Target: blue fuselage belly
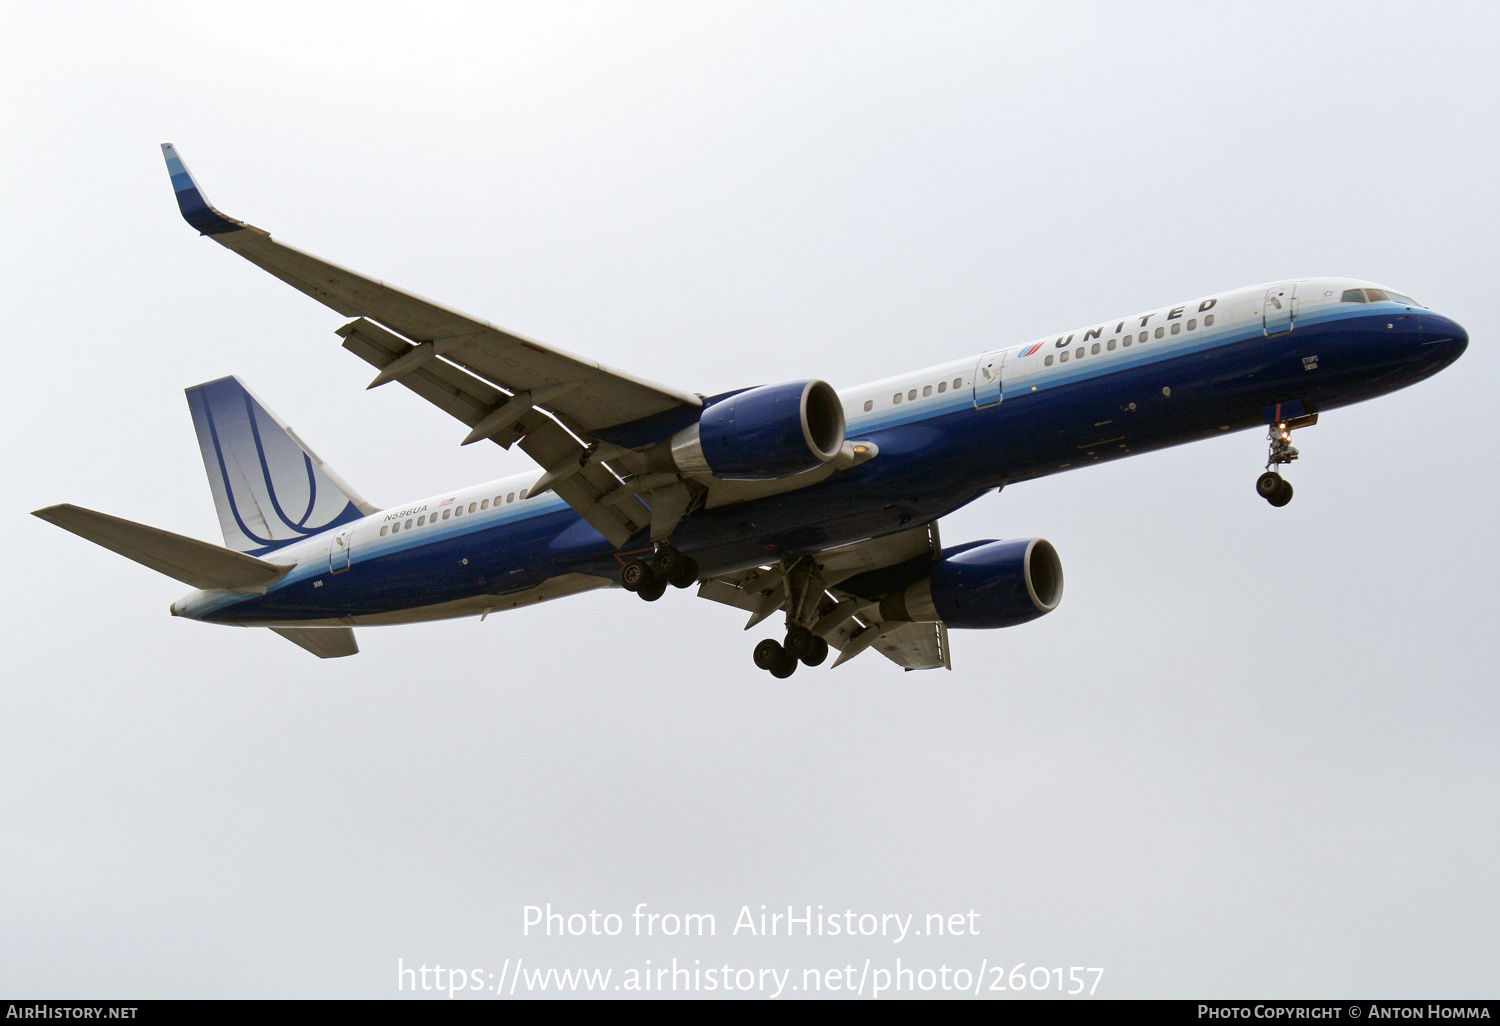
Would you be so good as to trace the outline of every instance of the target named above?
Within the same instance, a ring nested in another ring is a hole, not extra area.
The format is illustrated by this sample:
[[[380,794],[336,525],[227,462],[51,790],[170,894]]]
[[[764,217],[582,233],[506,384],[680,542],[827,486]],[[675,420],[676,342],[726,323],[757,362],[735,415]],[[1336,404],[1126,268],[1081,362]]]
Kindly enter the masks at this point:
[[[851,436],[878,444],[878,458],[800,490],[699,512],[683,519],[672,542],[696,559],[704,576],[764,563],[786,552],[813,551],[887,533],[946,515],[995,487],[1231,431],[1264,426],[1266,406],[1300,399],[1311,409],[1326,410],[1393,391],[1436,373],[1460,355],[1467,338],[1454,322],[1426,311],[1363,310],[1299,325],[1287,334],[1265,337],[1252,326],[1204,348],[1085,373],[1033,390],[1026,377],[996,405],[975,409],[966,394],[939,408],[912,408],[906,421],[890,415],[850,419]],[[265,595],[228,597],[202,619],[249,624],[362,617],[517,591],[569,572],[616,578],[621,555],[565,505],[541,502],[532,515],[485,523],[397,551],[355,557],[347,572],[297,572]],[[649,548],[643,534],[623,551]]]

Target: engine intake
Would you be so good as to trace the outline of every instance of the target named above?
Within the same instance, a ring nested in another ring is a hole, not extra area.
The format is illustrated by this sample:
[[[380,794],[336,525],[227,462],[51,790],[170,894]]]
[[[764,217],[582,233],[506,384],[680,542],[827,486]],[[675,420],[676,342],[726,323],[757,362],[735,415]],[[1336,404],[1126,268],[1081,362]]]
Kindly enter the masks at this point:
[[[990,629],[1018,625],[1050,612],[1058,606],[1063,592],[1063,570],[1055,548],[1043,538],[981,542],[934,563],[929,576],[882,600],[880,610],[883,621],[941,622],[950,627]]]
[[[818,467],[838,455],[845,442],[845,420],[842,404],[832,386],[820,379],[754,387],[705,408],[697,424],[676,433],[669,442],[671,462],[682,473],[708,473],[726,480],[767,480],[783,478]]]

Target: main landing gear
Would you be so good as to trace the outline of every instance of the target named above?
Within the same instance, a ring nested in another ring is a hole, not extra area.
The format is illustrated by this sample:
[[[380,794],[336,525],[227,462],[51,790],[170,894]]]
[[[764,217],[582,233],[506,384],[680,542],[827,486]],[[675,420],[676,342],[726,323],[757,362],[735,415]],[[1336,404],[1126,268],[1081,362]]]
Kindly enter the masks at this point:
[[[756,645],[753,656],[756,666],[771,673],[775,678],[784,679],[792,675],[800,662],[810,667],[818,666],[827,658],[829,646],[826,640],[813,634],[808,628],[800,626],[789,627],[784,643],[779,643],[774,639],[765,639]]]
[[[1293,496],[1293,486],[1281,476],[1278,468],[1299,458],[1299,452],[1291,443],[1291,426],[1287,421],[1272,423],[1269,433],[1269,453],[1265,471],[1256,481],[1256,492],[1274,507],[1282,507],[1288,504]]]
[[[696,582],[698,573],[697,562],[668,543],[657,547],[654,555],[649,562],[638,558],[630,560],[622,567],[620,577],[622,587],[635,593],[645,601],[655,601],[663,595],[668,584],[678,588],[688,588]]]
[[[780,608],[786,610],[786,632],[782,643],[770,638],[760,641],[754,648],[753,659],[756,666],[781,680],[790,677],[800,664],[815,668],[827,659],[830,647],[824,637],[814,633],[812,627],[817,626],[826,631],[839,625],[847,618],[834,617],[827,607],[829,601],[820,567],[812,557],[788,555],[753,581],[750,594],[757,596],[757,604],[746,629],[750,629]]]

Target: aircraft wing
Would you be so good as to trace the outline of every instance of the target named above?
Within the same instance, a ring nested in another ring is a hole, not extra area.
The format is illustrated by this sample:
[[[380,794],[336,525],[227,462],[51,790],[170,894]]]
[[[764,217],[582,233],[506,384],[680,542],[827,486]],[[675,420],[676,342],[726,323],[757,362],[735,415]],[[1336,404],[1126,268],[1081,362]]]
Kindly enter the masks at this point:
[[[639,501],[600,505],[598,498],[617,489],[619,481],[599,464],[628,452],[592,437],[595,432],[676,411],[688,415],[703,404],[700,396],[659,385],[526,338],[276,241],[266,231],[222,214],[210,204],[170,143],[162,146],[182,216],[198,231],[339,313],[357,319],[340,330],[348,348],[381,369],[371,387],[398,379],[473,429],[464,443],[490,438],[507,447],[522,438],[521,447],[557,480],[546,482],[618,547],[649,521],[649,513]]]
[[[840,653],[835,667],[871,648],[907,670],[952,668],[946,627],[940,623],[882,622],[879,611],[879,599],[870,597],[868,588],[861,586],[860,595],[840,587],[842,583],[872,572],[934,560],[942,551],[936,522],[808,555],[808,569],[823,588],[824,599],[811,629]],[[788,606],[792,589],[788,580],[797,570],[778,564],[744,570],[703,581],[698,596],[751,612],[747,630]]]

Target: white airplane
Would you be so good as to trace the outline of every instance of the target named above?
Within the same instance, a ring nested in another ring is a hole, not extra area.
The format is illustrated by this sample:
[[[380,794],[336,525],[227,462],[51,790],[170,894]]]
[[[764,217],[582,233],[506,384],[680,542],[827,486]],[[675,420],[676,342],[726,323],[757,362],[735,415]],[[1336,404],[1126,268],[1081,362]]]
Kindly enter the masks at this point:
[[[952,666],[947,627],[991,629],[1021,624],[1056,609],[1064,584],[1054,546],[1039,538],[939,543],[938,518],[1006,485],[1231,431],[1269,428],[1269,455],[1255,488],[1274,507],[1290,502],[1293,488],[1280,471],[1298,456],[1290,434],[1330,410],[1414,384],[1454,362],[1468,345],[1463,327],[1396,291],[1350,278],[1299,278],[1201,297],[844,389],[813,379],[761,385],[710,396],[657,384],[531,340],[297,250],[214,209],[169,144],[163,146],[182,215],[203,234],[344,316],[343,347],[378,369],[370,387],[397,382],[464,425],[463,443],[519,446],[541,469],[380,509],[362,498],[237,379],[229,376],[186,390],[224,537],[223,547],[65,504],[37,510],[37,516],[198,589],[171,605],[172,614],[214,623],[267,627],[322,658],[356,653],[352,628],[487,614],[613,585],[654,602],[670,584],[751,613],[746,629],[783,612],[786,634],[755,645],[755,664],[782,678],[839,650],[834,667],[871,648],[909,670]]]

